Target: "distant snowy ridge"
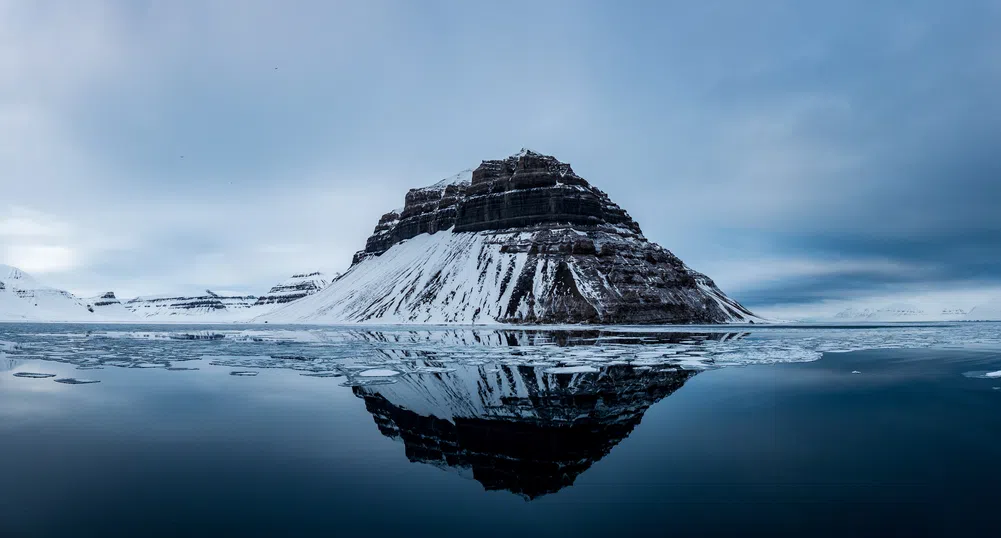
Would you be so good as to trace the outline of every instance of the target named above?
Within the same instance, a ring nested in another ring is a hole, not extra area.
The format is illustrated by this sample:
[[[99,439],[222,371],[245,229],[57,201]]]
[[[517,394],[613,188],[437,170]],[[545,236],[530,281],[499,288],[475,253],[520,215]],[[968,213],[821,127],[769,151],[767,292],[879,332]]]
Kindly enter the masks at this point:
[[[878,308],[864,308],[850,307],[836,314],[827,320],[849,322],[917,322],[956,321],[1001,321],[1001,299],[994,299],[967,310],[963,308],[953,307],[934,307],[905,303],[897,303]]]
[[[840,321],[858,321],[881,322],[904,321],[956,321],[965,319],[967,312],[958,308],[952,308],[926,309],[913,304],[903,303],[897,303],[876,309],[870,308],[859,309],[855,308],[848,308],[836,314],[833,320]]]
[[[86,302],[68,292],[45,286],[29,275],[17,268],[6,265],[0,265],[0,321],[82,321],[94,319],[102,319],[101,315],[96,315]]]
[[[240,296],[228,296],[215,293],[207,289],[204,294],[192,296],[164,297],[165,296],[140,297],[127,301],[124,306],[140,318],[149,319],[174,319],[181,317],[201,318],[207,320],[215,320],[238,321],[251,315],[250,310],[258,298],[252,295]]]
[[[288,304],[322,289],[329,281],[318,272],[298,274],[272,288],[268,295],[259,298],[252,295],[225,295],[206,290],[203,294],[144,296],[125,301],[119,300],[115,293],[110,291],[91,298],[79,298],[68,292],[43,285],[30,275],[14,267],[0,264],[0,321],[81,322],[205,322],[220,323],[241,322],[266,313],[280,304]]]
[[[114,292],[107,292],[103,294],[86,300],[89,309],[93,312],[109,319],[124,321],[140,319],[118,299]]]
[[[258,306],[289,303],[303,298],[318,292],[327,286],[331,280],[319,271],[309,273],[297,274],[270,289],[268,293],[258,298],[254,305]],[[334,273],[333,278],[340,276]]]

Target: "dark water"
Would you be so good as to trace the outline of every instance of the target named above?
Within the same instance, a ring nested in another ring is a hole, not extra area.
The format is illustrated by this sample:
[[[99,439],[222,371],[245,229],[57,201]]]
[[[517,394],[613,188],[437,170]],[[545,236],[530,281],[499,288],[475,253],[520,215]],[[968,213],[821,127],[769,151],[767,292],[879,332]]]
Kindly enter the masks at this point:
[[[344,534],[442,536],[734,536],[990,536],[1001,532],[1001,389],[1001,381],[981,375],[1001,369],[1001,354],[991,350],[907,349],[827,353],[818,361],[692,371],[671,363],[650,367],[615,362],[586,368],[477,360],[424,357],[422,372],[395,376],[370,370],[361,377],[330,370],[314,378],[295,368],[235,368],[206,358],[204,347],[178,370],[88,365],[84,371],[66,354],[59,360],[40,360],[38,342],[0,357],[0,536],[338,536]],[[55,379],[93,380],[96,384],[56,384]],[[76,340],[65,349],[97,353]],[[50,378],[15,377],[25,373],[56,374]],[[136,339],[121,349],[153,345]],[[532,345],[520,351],[531,359]]]

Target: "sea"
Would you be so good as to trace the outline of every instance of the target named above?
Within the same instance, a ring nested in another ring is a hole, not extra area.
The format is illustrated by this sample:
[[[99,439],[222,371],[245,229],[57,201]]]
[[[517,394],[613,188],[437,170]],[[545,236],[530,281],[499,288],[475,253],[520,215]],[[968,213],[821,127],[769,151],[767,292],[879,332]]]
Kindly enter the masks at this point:
[[[506,536],[1001,536],[1001,323],[970,323],[625,327],[490,327],[0,324],[0,536],[6,538],[135,536]]]

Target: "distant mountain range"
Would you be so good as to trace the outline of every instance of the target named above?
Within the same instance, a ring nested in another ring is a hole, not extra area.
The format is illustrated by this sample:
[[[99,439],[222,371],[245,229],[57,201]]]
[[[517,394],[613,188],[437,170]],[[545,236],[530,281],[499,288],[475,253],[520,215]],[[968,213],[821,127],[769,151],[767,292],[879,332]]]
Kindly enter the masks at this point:
[[[878,308],[848,308],[833,316],[832,321],[847,322],[904,322],[911,321],[915,322],[924,321],[1001,321],[1001,300],[995,300],[986,302],[969,310],[958,308],[933,308],[905,303],[897,303]]]
[[[208,290],[203,294],[186,296],[172,295],[139,297],[123,301],[110,291],[96,297],[80,298],[66,291],[49,287],[17,268],[0,264],[0,321],[110,321],[134,321],[225,322],[246,321],[264,314],[277,307],[316,293],[328,284],[331,279],[318,272],[298,274],[274,286],[263,297],[219,294]]]

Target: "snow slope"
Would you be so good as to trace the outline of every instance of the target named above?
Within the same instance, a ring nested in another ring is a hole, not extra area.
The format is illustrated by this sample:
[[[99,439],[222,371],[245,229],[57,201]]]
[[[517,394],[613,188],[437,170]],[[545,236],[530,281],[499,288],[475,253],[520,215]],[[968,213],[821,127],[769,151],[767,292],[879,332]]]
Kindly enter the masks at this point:
[[[523,272],[529,259],[527,252],[512,252],[504,247],[514,241],[531,239],[532,232],[495,232],[455,233],[448,230],[432,234],[422,234],[395,245],[379,256],[362,259],[321,292],[284,306],[253,320],[258,322],[285,323],[349,323],[358,322],[404,324],[496,323],[503,316],[515,290],[512,279]],[[560,277],[558,264],[544,264],[540,261],[536,266],[527,268],[531,279],[532,297],[542,297],[557,286]],[[594,279],[579,278],[584,269],[571,260],[568,265],[581,294],[592,304],[602,301],[609,290],[585,285]],[[541,303],[521,299],[515,316],[526,320]],[[712,292],[708,298],[712,301],[732,303],[724,294]],[[734,317],[730,321],[761,320],[752,316]],[[707,279],[698,287],[705,292],[711,282]]]
[[[0,321],[86,321],[103,319],[94,313],[85,301],[65,291],[45,286],[29,275],[17,268],[6,265],[0,265]]]
[[[319,272],[297,274],[273,287],[264,295],[258,298],[255,305],[259,306],[266,305],[274,305],[288,303],[316,293],[326,287],[332,279]],[[337,278],[338,274],[334,274],[333,279]]]
[[[125,303],[125,307],[140,319],[148,321],[197,322],[210,322],[215,323],[244,321],[268,311],[270,306],[254,307],[257,297],[253,296],[232,296],[220,295],[206,289],[204,294],[189,296],[145,296],[132,299]]]
[[[116,296],[113,292],[107,292],[98,296],[86,299],[85,301],[89,308],[92,308],[95,314],[100,317],[110,320],[119,321],[138,321],[139,317],[125,306]]]

